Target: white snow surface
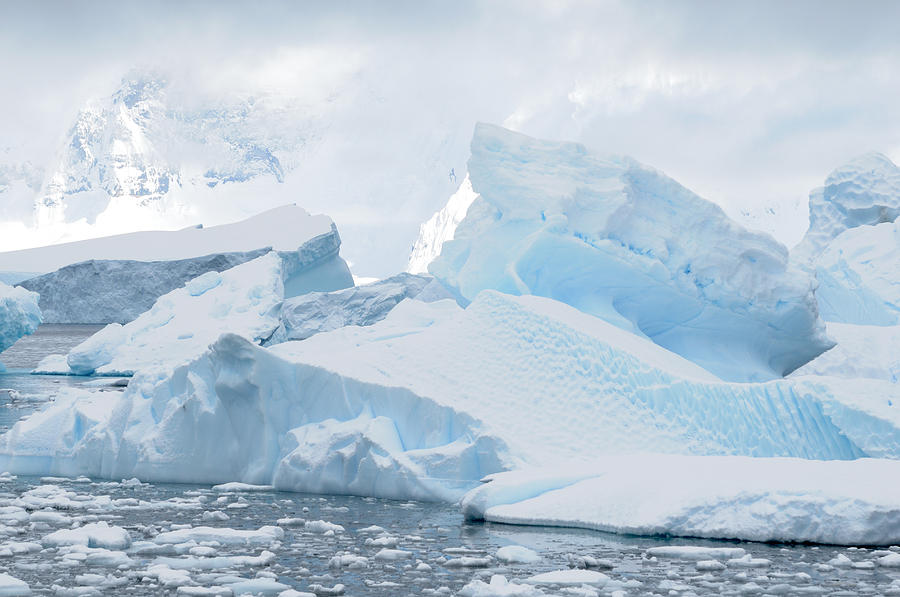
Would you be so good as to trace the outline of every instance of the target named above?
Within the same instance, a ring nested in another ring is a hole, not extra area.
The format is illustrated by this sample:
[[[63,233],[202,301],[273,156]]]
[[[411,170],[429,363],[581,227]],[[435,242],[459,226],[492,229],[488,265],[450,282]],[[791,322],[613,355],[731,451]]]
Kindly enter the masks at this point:
[[[830,346],[818,317],[812,275],[789,262],[787,249],[767,234],[748,231],[728,218],[718,206],[695,195],[670,178],[629,158],[593,156],[581,144],[541,141],[491,125],[476,125],[468,168],[475,200],[428,270],[466,302],[486,288],[513,294],[532,294],[554,298],[645,337],[697,363],[726,380],[764,380],[780,377],[810,360]]]
[[[0,573],[0,597],[26,597],[32,595],[29,585],[25,582],[6,573]]]
[[[246,252],[268,247],[281,251],[295,251],[303,244],[319,236],[336,234],[332,220],[326,215],[311,215],[299,206],[291,204],[269,210],[239,222],[205,228],[198,226],[175,231],[153,231],[137,232],[28,249],[0,253],[0,271],[27,271],[48,273],[74,263],[91,260],[170,261],[204,256],[217,253]]]
[[[791,456],[822,459],[900,458],[900,413],[888,397],[896,396],[897,386],[886,381],[804,377],[757,384],[723,383],[695,364],[644,339],[551,299],[484,291],[463,311],[452,301],[403,301],[382,321],[368,327],[348,327],[264,349],[236,334],[225,334],[197,358],[173,369],[145,370],[119,396],[67,393],[0,436],[0,469],[22,474],[219,483],[235,481],[297,491],[356,494],[403,499],[456,499],[486,474],[526,466],[556,466],[562,463],[590,463],[600,455],[659,453],[713,455]]]
[[[895,325],[900,323],[900,266],[900,222],[862,225],[845,231],[831,241],[811,263],[819,283],[816,296],[822,316],[826,321],[833,322],[870,325]]]
[[[829,322],[827,326],[828,335],[838,343],[832,348],[794,372],[790,377],[811,376],[831,376],[852,379],[864,378],[885,380],[894,383],[900,382],[900,325],[886,326],[845,324]],[[892,395],[886,395],[886,399],[890,399]]]
[[[110,324],[71,350],[66,359],[69,370],[76,375],[133,375],[138,369],[167,370],[199,355],[224,332],[235,333],[256,342],[268,337],[278,325],[278,310],[284,295],[283,263],[279,253],[272,251],[267,254],[223,272],[207,272],[159,298],[151,309],[125,325]],[[37,371],[46,372],[59,365],[58,358],[50,357],[40,364]]]
[[[816,259],[820,252],[845,231],[857,227],[895,221],[900,211],[900,169],[883,154],[872,152],[858,157],[833,171],[825,180],[825,185],[812,191],[809,198],[809,228],[805,236],[792,252],[792,256],[799,264],[807,264]]]
[[[38,302],[39,298],[38,294],[18,287],[12,287],[0,282],[0,352],[4,351],[15,343],[18,339],[35,331],[42,321],[42,317]]]
[[[891,545],[900,542],[900,484],[896,484],[900,461],[883,459],[863,459],[848,461],[820,461],[790,458],[753,458],[730,456],[639,455],[601,458],[588,467],[562,472],[559,468],[508,472],[490,476],[484,484],[466,495],[461,504],[467,518],[515,524],[564,526],[640,535],[668,535],[768,541],[801,541],[853,545],[868,544]],[[711,558],[710,553],[684,554],[685,548],[673,548],[672,557]],[[720,557],[737,557],[741,555],[722,553]]]
[[[460,223],[465,217],[470,206],[479,195],[473,190],[469,176],[467,175],[458,189],[450,198],[446,205],[420,226],[419,233],[408,260],[407,272],[413,274],[422,274],[428,272],[428,267],[432,261],[440,255],[444,243],[454,238],[456,229]]]

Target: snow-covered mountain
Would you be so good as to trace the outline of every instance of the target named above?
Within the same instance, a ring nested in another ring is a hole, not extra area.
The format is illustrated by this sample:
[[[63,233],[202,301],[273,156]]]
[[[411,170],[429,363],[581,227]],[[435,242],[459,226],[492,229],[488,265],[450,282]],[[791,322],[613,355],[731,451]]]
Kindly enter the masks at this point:
[[[261,176],[283,183],[285,173],[295,166],[303,149],[314,136],[317,118],[289,100],[272,96],[230,97],[211,103],[184,103],[178,94],[170,95],[168,81],[161,75],[134,71],[124,78],[121,86],[110,96],[91,103],[81,111],[68,134],[57,162],[43,181],[42,191],[35,203],[35,219],[38,224],[75,221],[82,218],[92,222],[110,206],[122,203],[168,211],[191,208],[177,200],[178,190],[241,183]]]
[[[420,226],[419,234],[410,255],[407,268],[408,273],[416,274],[427,273],[429,264],[438,257],[445,242],[453,239],[458,225],[465,217],[469,207],[478,195],[472,188],[471,181],[467,175],[456,192],[449,199],[446,205]]]

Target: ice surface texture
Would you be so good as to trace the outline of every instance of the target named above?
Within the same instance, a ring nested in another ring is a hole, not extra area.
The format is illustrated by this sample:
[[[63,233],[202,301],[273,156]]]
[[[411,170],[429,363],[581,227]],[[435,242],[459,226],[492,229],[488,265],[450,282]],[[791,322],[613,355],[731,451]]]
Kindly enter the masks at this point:
[[[404,301],[382,321],[368,327],[348,327],[266,349],[234,334],[222,336],[207,352],[169,372],[150,369],[134,377],[122,397],[110,398],[108,394],[61,397],[46,409],[15,425],[0,441],[0,469],[23,474],[62,474],[167,481],[221,482],[236,481],[293,490],[403,498],[453,499],[485,474],[528,465],[545,466],[591,461],[600,455],[655,452],[706,455],[794,456],[823,459],[900,456],[900,415],[885,397],[897,393],[894,384],[878,380],[801,379],[754,384],[723,383],[696,365],[646,340],[563,304],[540,297],[514,297],[486,290],[464,311],[451,301]]]
[[[41,312],[38,305],[38,295],[22,288],[8,286],[0,281],[0,352],[10,347],[21,337],[33,333],[41,323],[42,319]]]
[[[485,288],[516,294],[531,294],[551,297],[641,335],[697,363],[722,378],[734,381],[762,380],[780,377],[813,358],[830,346],[817,315],[812,276],[788,263],[788,251],[768,235],[747,231],[729,219],[719,207],[695,195],[671,179],[628,158],[598,158],[578,144],[540,141],[487,124],[476,126],[468,168],[476,197],[466,215],[429,270],[465,302]]]

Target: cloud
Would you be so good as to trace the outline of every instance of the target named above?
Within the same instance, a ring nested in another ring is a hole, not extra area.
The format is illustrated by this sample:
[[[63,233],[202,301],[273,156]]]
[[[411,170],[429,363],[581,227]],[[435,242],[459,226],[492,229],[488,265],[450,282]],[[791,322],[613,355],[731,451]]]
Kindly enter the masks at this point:
[[[0,131],[18,154],[52,170],[55,151],[78,110],[88,99],[110,94],[123,74],[135,66],[161,68],[172,75],[172,90],[188,102],[261,89],[298,99],[329,118],[328,140],[318,158],[304,170],[305,180],[287,186],[304,195],[290,198],[314,210],[341,214],[346,249],[363,273],[386,274],[401,268],[419,223],[440,207],[452,190],[445,179],[450,167],[463,172],[468,140],[476,120],[503,123],[534,136],[581,141],[599,152],[623,153],[660,168],[693,190],[734,210],[748,206],[795,201],[824,179],[829,170],[859,153],[878,149],[900,159],[900,39],[895,33],[900,5],[894,2],[649,2],[350,2],[269,2],[253,6],[229,2],[73,3],[24,3],[7,7],[0,29],[0,64],[8,91],[0,96]],[[803,230],[800,221],[784,240],[795,240]]]

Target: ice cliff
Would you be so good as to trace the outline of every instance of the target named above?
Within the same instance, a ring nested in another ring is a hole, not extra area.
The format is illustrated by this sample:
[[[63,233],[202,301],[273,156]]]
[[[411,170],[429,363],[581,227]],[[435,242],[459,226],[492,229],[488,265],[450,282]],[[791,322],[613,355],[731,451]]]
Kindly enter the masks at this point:
[[[464,311],[451,301],[404,301],[382,321],[367,327],[347,327],[265,349],[244,337],[227,334],[179,366],[142,370],[120,397],[72,394],[15,425],[0,441],[0,469],[23,474],[65,474],[164,481],[247,482],[300,491],[440,499],[455,498],[486,474],[523,466],[589,465],[597,456],[656,452],[701,455],[789,456],[819,459],[850,459],[868,456],[900,458],[900,415],[884,396],[896,396],[896,385],[884,381],[805,378],[754,384],[723,383],[698,366],[648,341],[560,303],[539,297],[516,297],[485,290]],[[177,350],[178,342],[166,339],[168,350]],[[259,265],[266,257],[238,268]]]
[[[481,123],[475,129],[468,168],[473,191],[479,194],[429,270],[464,301],[472,300],[483,289],[551,297],[645,337],[726,379],[737,381],[773,379],[785,375],[830,347],[817,313],[812,276],[789,263],[787,250],[768,235],[747,231],[729,219],[719,207],[695,195],[671,179],[628,158],[599,158],[578,144],[543,141]]]
[[[38,295],[25,289],[9,286],[0,282],[0,354],[23,336],[33,333],[41,323],[41,312],[38,305]],[[4,367],[0,362],[0,372]]]

